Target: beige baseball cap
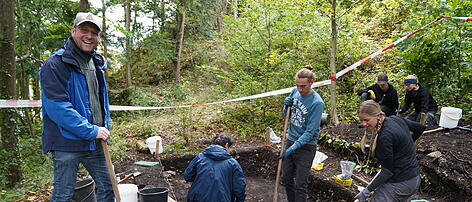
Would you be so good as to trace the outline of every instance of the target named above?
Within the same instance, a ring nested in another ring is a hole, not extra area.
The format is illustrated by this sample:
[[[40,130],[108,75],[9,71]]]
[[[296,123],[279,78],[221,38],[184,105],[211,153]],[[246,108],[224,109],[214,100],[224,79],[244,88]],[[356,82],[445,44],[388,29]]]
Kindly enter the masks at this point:
[[[85,22],[90,22],[94,24],[98,27],[101,32],[102,28],[102,22],[101,18],[100,18],[93,14],[88,12],[78,12],[74,21],[74,26],[77,26]]]
[[[377,82],[379,85],[383,85],[388,83],[388,77],[386,73],[380,73],[377,77]]]

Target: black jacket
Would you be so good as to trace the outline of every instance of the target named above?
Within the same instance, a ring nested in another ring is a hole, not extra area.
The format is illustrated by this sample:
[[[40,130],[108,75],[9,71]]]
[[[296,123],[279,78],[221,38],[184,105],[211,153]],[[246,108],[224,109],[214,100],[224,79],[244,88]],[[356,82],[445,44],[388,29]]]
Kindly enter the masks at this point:
[[[384,93],[379,86],[379,85],[375,84],[364,89],[360,91],[356,94],[360,96],[364,93],[368,92],[369,90],[373,90],[375,94],[376,99],[373,101],[375,101],[381,105],[388,107],[389,108],[383,112],[387,115],[386,116],[394,115],[396,110],[398,109],[399,105],[397,92],[394,86],[389,83],[388,84],[388,90]]]
[[[417,162],[416,155],[414,148],[414,139],[417,139],[423,132],[426,127],[414,121],[406,120],[405,118],[394,116],[386,117],[381,128],[378,133],[376,150],[375,151],[375,155],[382,167],[387,169],[393,173],[393,176],[386,182],[393,182],[391,183],[401,182],[410,179],[419,175],[420,171],[419,166]],[[413,135],[409,134],[412,130]]]
[[[405,95],[405,104],[402,108],[400,112],[402,113],[407,112],[413,102],[415,112],[419,113],[424,112],[424,113],[431,112],[437,112],[438,106],[436,102],[426,87],[421,85],[422,84],[418,84],[420,88],[416,91],[407,91]]]

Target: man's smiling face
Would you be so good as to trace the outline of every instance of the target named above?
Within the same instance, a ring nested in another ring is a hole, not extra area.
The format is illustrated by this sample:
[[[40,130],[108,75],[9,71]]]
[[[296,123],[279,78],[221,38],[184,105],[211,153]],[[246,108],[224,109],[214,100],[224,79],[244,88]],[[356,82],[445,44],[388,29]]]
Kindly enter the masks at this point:
[[[78,48],[83,51],[89,53],[93,51],[98,45],[100,39],[99,35],[100,31],[97,26],[92,23],[88,22],[85,22],[81,24],[72,28],[71,33],[72,33],[72,37]]]

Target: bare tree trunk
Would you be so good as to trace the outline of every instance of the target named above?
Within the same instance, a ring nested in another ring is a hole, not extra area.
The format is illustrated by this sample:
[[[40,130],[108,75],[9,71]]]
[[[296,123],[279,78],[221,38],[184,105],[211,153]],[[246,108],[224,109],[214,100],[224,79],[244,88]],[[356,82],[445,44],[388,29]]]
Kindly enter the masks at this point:
[[[237,18],[238,16],[238,0],[234,0],[233,3],[233,12],[234,18]]]
[[[217,50],[218,48],[220,55],[219,62],[219,67],[225,70],[229,70],[229,65],[226,63],[225,58],[226,60],[226,55],[224,46],[222,42],[223,38],[222,38],[221,34],[223,30],[224,22],[224,14],[228,6],[227,1],[225,0],[216,0],[217,5],[216,8],[217,17],[216,20],[216,30],[218,34]]]
[[[89,4],[88,0],[80,0],[79,6],[79,10],[77,11],[82,12],[88,12],[89,8]]]
[[[178,32],[177,37],[178,35],[178,40],[176,48],[176,58],[174,70],[173,72],[175,81],[178,85],[180,83],[180,79],[181,61],[181,56],[183,45],[184,36],[185,28],[185,23],[186,11],[185,0],[180,0],[179,11]]]
[[[166,0],[161,0],[160,6],[159,19],[159,31],[160,33],[163,29],[164,31],[165,20],[166,22],[166,14],[165,16],[166,7],[165,9],[166,4]]]
[[[335,78],[336,72],[336,63],[337,41],[337,34],[336,13],[336,0],[332,0],[332,6],[333,12],[331,16],[331,45],[330,58],[330,62],[331,78]],[[332,79],[330,87],[331,96],[330,101],[331,110],[330,108],[331,123],[336,125],[337,123],[338,125],[338,120],[336,106],[336,83],[335,79]]]
[[[126,75],[127,85],[128,87],[132,85],[131,73],[130,60],[130,52],[131,54],[130,43],[131,39],[130,38],[130,31],[131,11],[131,5],[130,1],[132,0],[126,0],[125,7],[125,29],[127,33],[126,36],[126,42],[125,46],[126,52]]]
[[[102,4],[102,13],[103,21],[102,25],[101,38],[103,49],[103,55],[105,58],[106,59],[108,58],[107,39],[107,33],[106,18],[106,8],[107,10],[106,2],[105,0],[101,0]]]
[[[15,46],[15,0],[2,0],[0,3],[0,99],[16,99],[16,90],[15,81],[16,77]],[[0,168],[0,172],[5,174],[7,181],[7,185],[11,187],[18,183],[21,179],[22,174],[17,145],[18,141],[16,131],[16,111],[13,109],[0,109],[0,135],[1,141],[0,150],[2,150],[2,155],[0,155],[0,162],[2,162],[2,166]]]

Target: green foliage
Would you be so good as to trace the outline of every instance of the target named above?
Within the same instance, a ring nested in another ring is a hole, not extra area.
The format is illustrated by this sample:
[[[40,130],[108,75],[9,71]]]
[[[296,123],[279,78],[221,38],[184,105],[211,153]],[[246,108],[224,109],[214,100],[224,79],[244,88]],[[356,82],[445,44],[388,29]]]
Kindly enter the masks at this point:
[[[469,50],[472,50],[472,43],[470,43],[472,36],[467,30],[472,29],[472,24],[462,21],[451,19],[443,19],[441,23],[431,27],[418,34],[415,39],[401,45],[400,47],[402,64],[398,65],[409,74],[414,74],[418,76],[421,83],[429,88],[435,98],[440,106],[451,106],[465,109],[465,119],[470,119],[472,116],[470,113],[472,97],[471,91],[472,87],[472,58]],[[435,9],[429,10],[425,10],[423,14],[436,17],[440,15],[461,16],[467,16],[472,8],[472,2],[464,2],[460,4],[454,0],[450,2],[432,2]],[[434,17],[423,19],[410,19],[405,26],[411,30],[421,24],[425,24],[434,19]]]
[[[9,170],[0,170],[0,179],[2,179],[0,186],[0,201],[14,201],[24,199],[29,195],[37,195],[42,194],[36,191],[52,184],[53,179],[52,172],[52,160],[46,155],[42,154],[41,149],[41,137],[34,137],[30,138],[21,138],[18,144],[21,167],[23,175],[23,180],[14,187],[5,187],[4,174],[9,173]],[[0,169],[4,168],[10,160],[6,159],[2,159],[2,164],[0,165]],[[5,154],[2,149],[0,156],[5,156]]]
[[[363,172],[367,174],[371,175],[380,171],[380,169],[379,167],[374,165],[374,162],[370,159],[368,159],[361,162],[357,162],[357,164],[355,168],[358,172]]]
[[[283,102],[282,98],[273,97],[275,98],[266,98],[267,100],[256,99],[249,102],[245,102],[240,104],[228,105],[222,106],[223,114],[221,125],[226,131],[235,131],[235,135],[236,135],[244,139],[262,139],[266,137],[265,129],[268,127],[272,127],[276,131],[282,131],[283,127],[283,123],[281,121],[282,111],[281,107]]]

